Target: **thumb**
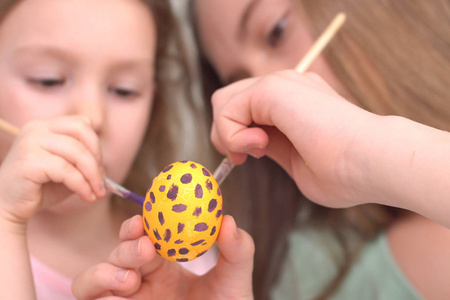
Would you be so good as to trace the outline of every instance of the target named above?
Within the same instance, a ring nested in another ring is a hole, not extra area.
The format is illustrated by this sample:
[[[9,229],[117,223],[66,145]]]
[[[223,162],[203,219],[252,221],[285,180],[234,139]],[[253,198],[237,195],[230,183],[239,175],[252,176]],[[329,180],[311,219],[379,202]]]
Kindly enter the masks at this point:
[[[234,299],[253,299],[252,284],[253,261],[255,249],[253,240],[249,234],[243,230],[238,228],[232,216],[224,216],[220,232],[217,240],[217,244],[220,250],[217,264],[215,270],[222,286],[222,290]]]

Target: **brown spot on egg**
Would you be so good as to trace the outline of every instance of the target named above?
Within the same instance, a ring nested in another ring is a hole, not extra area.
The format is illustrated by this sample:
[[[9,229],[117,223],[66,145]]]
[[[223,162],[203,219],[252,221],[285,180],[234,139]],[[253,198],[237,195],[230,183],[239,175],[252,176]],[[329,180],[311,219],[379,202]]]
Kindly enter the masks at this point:
[[[166,229],[165,233],[164,234],[164,240],[165,242],[169,242],[171,238],[171,233],[170,229]]]
[[[206,187],[209,192],[211,191],[213,187],[212,183],[208,178],[205,183]]]
[[[169,249],[167,252],[168,257],[174,256],[176,254],[176,250],[174,249]]]
[[[199,257],[206,253],[208,251],[204,251],[198,254],[197,255],[196,257]]]
[[[149,201],[145,203],[145,209],[148,213],[149,212],[152,210],[152,203]]]
[[[185,248],[180,248],[179,250],[179,254],[184,255],[188,254],[189,253],[189,249]]]
[[[198,198],[202,198],[203,196],[203,190],[200,184],[197,184],[195,188],[195,197]]]
[[[165,190],[165,186],[163,185],[162,185],[159,187],[159,191],[162,192],[166,191]]]
[[[163,226],[165,222],[163,213],[162,212],[158,212],[158,219],[162,227],[162,224]]]
[[[206,168],[202,168],[202,171],[203,175],[208,177],[212,175],[210,173]]]
[[[208,208],[208,212],[210,212],[210,213],[214,211],[216,208],[218,203],[216,199],[212,199],[209,203]]]
[[[187,258],[177,258],[176,261],[179,262],[186,262],[190,260]]]
[[[155,196],[153,192],[150,192],[150,201],[153,203],[155,203]]]
[[[206,240],[203,239],[198,241],[197,241],[193,243],[191,243],[191,246],[196,246],[201,244]]]
[[[186,174],[184,174],[180,179],[180,181],[184,184],[190,183],[192,180],[192,174],[188,173]]]
[[[177,229],[177,233],[179,234],[184,230],[185,224],[181,223],[178,223]]]
[[[175,204],[177,205],[173,205],[172,210],[175,212],[180,213],[186,210],[187,208],[187,206],[183,204]]]
[[[162,239],[157,229],[153,230],[153,233],[155,237],[157,240],[161,240]]]
[[[199,217],[200,216],[202,212],[202,208],[200,207],[196,207],[193,213],[193,216]]]
[[[164,173],[165,173],[173,168],[173,165],[170,165],[166,167],[161,171]]]
[[[194,226],[194,231],[201,232],[206,231],[208,229],[208,225],[207,224],[202,222],[203,223],[199,223]]]
[[[173,183],[167,194],[167,197],[173,201],[174,200],[175,200],[178,194],[178,186],[174,184]]]

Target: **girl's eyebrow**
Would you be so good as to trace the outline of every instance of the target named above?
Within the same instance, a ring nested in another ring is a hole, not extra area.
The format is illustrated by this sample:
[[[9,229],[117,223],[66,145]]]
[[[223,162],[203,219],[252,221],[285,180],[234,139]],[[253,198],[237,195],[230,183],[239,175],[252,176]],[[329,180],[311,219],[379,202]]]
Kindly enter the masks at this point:
[[[64,49],[58,47],[47,45],[25,45],[17,48],[14,52],[14,57],[27,56],[43,56],[60,59],[65,61],[72,62],[76,62],[76,55]],[[143,57],[138,57],[136,58],[123,58],[115,67],[115,69],[144,69],[149,67],[154,68],[154,59],[150,57],[149,58]]]
[[[27,45],[25,46],[21,46],[17,48],[14,52],[14,56],[29,55],[39,55],[51,57],[54,57],[66,60],[74,60],[74,56],[69,53],[57,47],[44,45]]]
[[[237,36],[238,41],[242,41],[245,39],[247,32],[247,27],[249,19],[256,7],[261,1],[259,0],[252,0],[247,6],[244,10],[244,11],[240,19]]]

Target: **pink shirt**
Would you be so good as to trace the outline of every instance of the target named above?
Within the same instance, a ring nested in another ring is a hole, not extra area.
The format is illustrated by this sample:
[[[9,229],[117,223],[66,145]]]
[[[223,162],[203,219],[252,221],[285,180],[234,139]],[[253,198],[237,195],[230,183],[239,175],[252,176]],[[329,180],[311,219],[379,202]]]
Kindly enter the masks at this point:
[[[76,299],[73,295],[71,291],[71,284],[72,280],[46,265],[31,255],[31,263],[37,297],[38,300],[50,300],[54,299],[63,300],[72,300]]]
[[[46,265],[31,255],[31,263],[37,297],[38,300],[75,300],[75,298],[71,291],[72,280]],[[184,263],[180,263],[182,266],[197,275],[201,275],[209,271],[216,264],[217,256],[217,251],[214,246],[202,256],[199,258],[189,262]]]

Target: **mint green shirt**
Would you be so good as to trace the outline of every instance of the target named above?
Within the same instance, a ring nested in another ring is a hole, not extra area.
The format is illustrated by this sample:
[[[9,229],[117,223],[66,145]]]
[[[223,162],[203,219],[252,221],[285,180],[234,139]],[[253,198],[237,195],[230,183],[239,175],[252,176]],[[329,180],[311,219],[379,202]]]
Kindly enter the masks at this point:
[[[271,299],[277,300],[304,299],[314,299],[322,293],[338,272],[338,265],[342,258],[342,251],[334,237],[330,233],[310,230],[294,231],[289,238],[289,248],[284,261],[280,277],[271,292]],[[385,234],[380,234],[378,238],[364,247],[358,259],[349,271],[339,287],[330,299],[335,300],[370,300],[375,299],[380,300],[385,299],[404,300],[423,300],[412,284],[408,281],[392,256]]]

